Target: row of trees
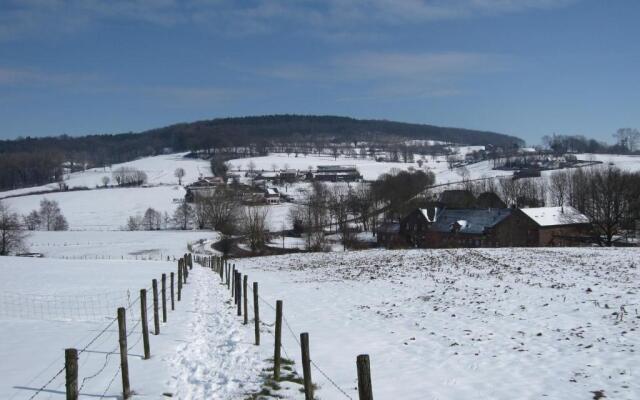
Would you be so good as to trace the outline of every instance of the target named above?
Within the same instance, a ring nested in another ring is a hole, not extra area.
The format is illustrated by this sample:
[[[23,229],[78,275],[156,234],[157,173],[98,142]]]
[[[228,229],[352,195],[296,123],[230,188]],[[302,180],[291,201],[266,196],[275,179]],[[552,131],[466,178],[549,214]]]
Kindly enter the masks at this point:
[[[518,207],[561,206],[570,205],[587,216],[593,224],[595,237],[601,239],[603,244],[612,245],[617,237],[627,231],[634,231],[636,222],[640,219],[640,173],[624,171],[612,166],[592,166],[594,167],[559,170],[551,174],[548,179],[542,178],[531,178],[514,180],[510,178],[490,179],[475,182],[467,181],[462,184],[475,195],[485,192],[494,192],[509,206],[514,205]]]
[[[133,167],[122,166],[112,171],[112,176],[113,180],[120,186],[140,186],[147,183],[147,174],[143,171]]]
[[[143,215],[130,216],[127,220],[125,228],[130,231],[145,230],[150,230],[175,229],[186,230],[192,228],[195,214],[193,208],[187,202],[183,200],[179,204],[171,216],[166,212],[162,213],[151,207],[147,209]]]
[[[568,152],[585,153],[602,153],[625,154],[634,153],[640,150],[640,130],[633,128],[620,128],[612,135],[617,142],[613,145],[608,145],[607,143],[587,138],[581,135],[561,135],[555,134],[551,135],[547,135],[542,138],[543,145],[558,155],[562,155]]]
[[[599,237],[603,237],[605,245],[612,245],[614,238],[626,230],[634,230],[636,222],[640,220],[640,173],[633,173],[621,170],[612,166],[605,167],[557,171],[551,175],[549,186],[550,196],[554,205],[571,205],[589,217]]]
[[[334,232],[338,234],[345,248],[356,244],[354,224],[359,224],[366,230],[376,231],[381,213],[384,220],[396,220],[420,203],[419,197],[435,180],[433,174],[420,171],[408,171],[394,170],[387,174],[384,174],[372,184],[362,183],[353,186],[335,185],[328,186],[320,182],[315,182],[303,200],[290,211],[289,218],[294,228],[294,232],[305,236],[307,250],[323,250],[326,246],[326,232]]]
[[[34,230],[57,231],[61,231],[68,230],[69,226],[67,221],[61,210],[57,201],[51,200],[45,198],[40,201],[40,206],[39,210],[33,210],[27,215],[23,217],[24,226],[27,230],[36,231]]]
[[[51,231],[68,229],[68,224],[59,207],[58,203],[55,201],[44,199],[40,202],[40,210],[34,210],[26,216],[21,216],[0,200],[0,256],[4,256],[25,250],[26,248],[24,241],[27,236],[27,230],[47,230]]]

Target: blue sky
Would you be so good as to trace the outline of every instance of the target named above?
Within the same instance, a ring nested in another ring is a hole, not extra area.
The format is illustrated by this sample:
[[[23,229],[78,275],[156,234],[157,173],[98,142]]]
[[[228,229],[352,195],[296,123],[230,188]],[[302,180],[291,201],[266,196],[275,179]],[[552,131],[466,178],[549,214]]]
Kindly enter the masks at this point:
[[[139,131],[172,123],[219,117],[281,113],[327,114],[386,119],[490,130],[517,135],[535,145],[546,133],[579,134],[612,142],[611,134],[620,127],[640,127],[640,2],[636,0],[255,0],[230,0],[0,0],[0,138],[31,136]]]

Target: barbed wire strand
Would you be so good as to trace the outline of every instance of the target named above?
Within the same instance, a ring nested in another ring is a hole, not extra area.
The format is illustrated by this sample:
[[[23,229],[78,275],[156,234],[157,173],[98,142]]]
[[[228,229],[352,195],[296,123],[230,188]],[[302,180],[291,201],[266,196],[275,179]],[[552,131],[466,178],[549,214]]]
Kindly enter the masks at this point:
[[[329,377],[327,373],[322,370],[311,358],[310,362],[318,371],[328,381],[340,392],[349,399],[353,400],[352,397],[336,383],[333,379]],[[300,345],[300,341],[299,340],[287,319],[284,315],[282,317],[286,327],[297,344]],[[270,303],[259,295],[258,296],[259,300],[270,308],[275,312],[277,310]],[[289,358],[284,347],[281,342],[281,346],[287,358]],[[275,336],[270,330],[266,330],[272,335],[275,339]],[[253,290],[249,287],[247,287],[248,291],[253,292]],[[262,323],[265,325],[269,326],[269,325]]]

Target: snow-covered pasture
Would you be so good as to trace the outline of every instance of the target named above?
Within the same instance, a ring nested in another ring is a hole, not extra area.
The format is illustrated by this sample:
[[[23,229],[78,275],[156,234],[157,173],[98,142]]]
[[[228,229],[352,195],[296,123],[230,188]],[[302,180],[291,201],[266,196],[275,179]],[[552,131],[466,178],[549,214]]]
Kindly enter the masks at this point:
[[[266,366],[251,341],[252,330],[243,327],[228,305],[226,290],[211,271],[195,267],[190,273],[182,293],[182,301],[175,301],[175,311],[171,311],[168,292],[168,320],[161,324],[160,335],[150,335],[151,358],[144,361],[140,317],[139,290],[146,287],[149,331],[154,333],[151,290],[151,281],[166,273],[169,286],[169,272],[176,272],[176,262],[116,260],[73,260],[0,257],[0,273],[5,277],[0,283],[0,353],[7,362],[0,364],[0,399],[65,399],[64,348],[79,349],[79,370],[80,398],[121,398],[122,388],[120,378],[117,325],[114,321],[117,307],[126,307],[128,360],[133,398],[159,399],[168,396],[180,399],[242,399],[260,388],[259,372]]]
[[[175,262],[109,261],[96,260],[86,261],[0,257],[0,272],[4,278],[0,281],[0,300],[3,304],[0,313],[0,352],[5,360],[12,361],[0,363],[0,399],[27,399],[64,365],[64,349],[71,347],[81,348],[109,324],[116,314],[117,307],[131,307],[128,323],[133,328],[139,315],[135,302],[139,289],[150,287],[151,279],[175,270]],[[117,347],[117,327],[113,325],[91,346],[91,350],[82,354],[79,361],[82,376],[88,376],[100,370],[105,360],[110,360],[105,372],[88,382],[83,392],[98,396],[103,393],[118,366],[117,356],[106,356]],[[50,399],[64,398],[64,372],[44,391],[35,398]],[[132,368],[139,371],[140,345],[132,348]],[[109,397],[118,393],[119,386],[117,381],[108,393]],[[134,344],[139,337],[132,335],[130,344]]]
[[[202,231],[62,231],[58,232],[36,231],[31,233],[26,240],[29,251],[43,254],[47,258],[81,259],[90,260],[103,259],[124,260],[162,260],[180,258],[187,251],[186,247],[187,243],[196,243],[201,240],[214,241],[218,240],[219,236],[216,232]]]
[[[370,354],[374,396],[381,399],[440,399],[444,400],[538,398],[563,400],[595,398],[593,392],[602,391],[608,398],[632,400],[640,398],[640,384],[638,379],[640,307],[640,279],[637,250],[633,249],[486,249],[379,251],[293,255],[238,260],[235,265],[252,280],[260,281],[260,295],[273,305],[278,298],[284,300],[284,315],[295,334],[310,332],[311,358],[353,398],[357,398],[355,359],[358,354]],[[318,397],[326,399],[345,398],[314,368],[313,379],[319,384]],[[300,369],[299,347],[292,335],[284,329],[284,347]],[[270,356],[272,336],[263,334],[266,345],[260,346],[264,359]],[[273,310],[262,306],[261,313],[266,322],[273,321]]]
[[[38,210],[40,201],[45,198],[58,202],[62,212],[67,219],[71,230],[118,230],[125,226],[128,217],[138,214],[143,215],[147,208],[151,207],[162,213],[167,212],[170,217],[177,206],[173,200],[184,198],[185,191],[183,187],[175,185],[176,186],[165,186],[129,188],[116,188],[50,193],[9,198],[2,201],[10,206],[12,210],[25,216],[32,210]]]

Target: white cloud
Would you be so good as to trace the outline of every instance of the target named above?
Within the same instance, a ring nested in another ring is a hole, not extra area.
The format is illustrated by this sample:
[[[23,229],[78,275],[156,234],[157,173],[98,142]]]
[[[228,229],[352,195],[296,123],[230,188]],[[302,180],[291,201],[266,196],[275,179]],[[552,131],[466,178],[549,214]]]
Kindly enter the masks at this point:
[[[9,0],[0,5],[0,39],[17,39],[29,34],[72,33],[106,21],[135,21],[163,26],[196,25],[203,29],[210,29],[230,35],[242,35],[261,34],[279,30],[304,32],[328,38],[349,38],[365,36],[381,26],[397,26],[403,24],[418,24],[438,20],[468,18],[515,13],[536,9],[548,9],[566,6],[580,0],[317,0],[254,0],[243,2],[231,0]]]

